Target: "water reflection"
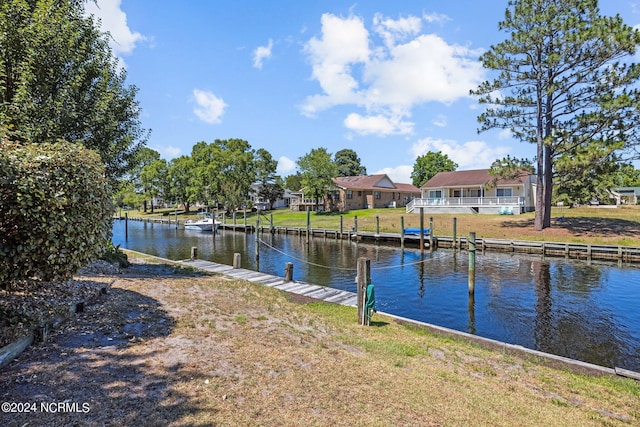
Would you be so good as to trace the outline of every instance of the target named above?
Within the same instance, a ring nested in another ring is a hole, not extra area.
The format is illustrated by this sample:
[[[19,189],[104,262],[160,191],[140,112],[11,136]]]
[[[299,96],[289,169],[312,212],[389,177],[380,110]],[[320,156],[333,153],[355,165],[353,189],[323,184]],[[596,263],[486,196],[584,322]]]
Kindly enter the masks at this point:
[[[466,252],[408,250],[327,238],[312,238],[309,242],[302,236],[265,233],[260,235],[258,270],[283,277],[286,262],[294,264],[294,279],[356,292],[355,278],[357,258],[364,257],[370,258],[372,281],[376,286],[377,308],[382,311],[543,351],[610,367],[617,366],[640,372],[640,311],[636,308],[640,295],[640,269],[606,264],[571,262],[565,260],[491,253],[478,254],[476,258],[475,294],[470,298],[468,292],[468,257]],[[129,223],[129,239],[124,241],[124,224],[118,221],[114,226],[114,242],[123,247],[172,259],[188,259],[193,246],[197,247],[201,258],[232,265],[234,253],[241,253],[241,267],[256,270],[255,234],[224,232],[216,236],[209,233],[193,232],[159,224]]]

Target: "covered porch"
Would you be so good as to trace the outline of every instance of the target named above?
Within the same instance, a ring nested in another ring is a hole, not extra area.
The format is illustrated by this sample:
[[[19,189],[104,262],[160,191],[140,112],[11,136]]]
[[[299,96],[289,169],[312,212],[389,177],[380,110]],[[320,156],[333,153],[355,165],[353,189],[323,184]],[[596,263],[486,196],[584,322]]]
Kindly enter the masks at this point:
[[[511,196],[489,197],[479,196],[477,197],[451,197],[421,198],[415,199],[407,205],[407,213],[419,212],[421,207],[425,213],[471,213],[494,214],[503,214],[510,215],[523,213],[525,210],[525,197]]]

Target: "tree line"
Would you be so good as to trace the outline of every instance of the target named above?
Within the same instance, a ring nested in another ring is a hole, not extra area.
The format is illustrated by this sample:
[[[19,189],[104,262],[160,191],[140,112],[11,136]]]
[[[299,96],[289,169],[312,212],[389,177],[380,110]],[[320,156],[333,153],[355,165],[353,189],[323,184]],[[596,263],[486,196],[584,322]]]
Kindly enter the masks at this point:
[[[84,14],[84,0],[5,0],[0,3],[0,166],[1,204],[10,203],[25,194],[17,192],[25,170],[42,177],[55,176],[54,163],[40,162],[38,171],[13,161],[28,161],[29,146],[58,147],[57,142],[81,146],[83,150],[67,149],[77,157],[69,160],[71,171],[86,158],[96,158],[82,150],[94,151],[103,167],[93,171],[106,177],[111,193],[132,185],[149,196],[161,194],[186,205],[201,202],[234,208],[246,203],[249,185],[259,183],[265,200],[271,200],[284,188],[305,188],[306,193],[319,199],[333,176],[366,174],[355,153],[348,153],[343,163],[321,147],[298,159],[298,173],[281,180],[275,173],[277,163],[266,150],[255,150],[244,140],[234,139],[195,144],[190,155],[165,162],[145,147],[150,131],[142,128],[136,86],[126,84],[126,73],[109,48],[109,35],[102,33],[95,17]],[[485,108],[478,118],[481,130],[505,129],[518,140],[536,145],[535,159],[502,158],[493,165],[494,172],[506,176],[525,166],[537,172],[535,226],[536,231],[550,226],[551,202],[561,197],[583,201],[613,186],[638,185],[638,173],[632,162],[640,158],[640,65],[633,60],[640,42],[640,31],[624,23],[620,16],[601,16],[597,0],[510,0],[498,28],[506,33],[505,40],[491,47],[479,59],[493,77],[471,92]],[[429,163],[436,162],[439,168],[452,168],[437,152],[411,174],[416,186],[431,173]],[[16,232],[17,218],[2,217],[1,222],[5,234]],[[104,247],[103,240],[85,236],[94,254]],[[2,256],[16,255],[9,243],[2,241]],[[58,237],[50,233],[40,237],[41,248]],[[101,188],[82,188],[83,194],[108,194]],[[25,187],[34,192],[32,201],[43,195],[36,187]],[[66,200],[76,200],[71,187]],[[81,240],[63,239],[72,246]],[[94,220],[104,221],[101,210]]]
[[[154,209],[153,200],[163,200],[165,204],[184,207],[185,212],[189,212],[192,206],[197,205],[217,208],[221,207],[229,211],[251,207],[250,197],[252,193],[261,200],[272,204],[283,196],[286,189],[298,191],[304,188],[306,192],[322,197],[331,183],[331,179],[340,176],[365,175],[366,171],[355,151],[350,149],[340,150],[333,155],[324,148],[313,149],[297,160],[297,172],[283,178],[277,174],[277,160],[264,148],[255,149],[246,141],[241,139],[216,140],[211,143],[199,142],[194,145],[190,155],[185,155],[169,160],[162,159],[158,152],[146,147],[139,151],[137,167],[119,184],[119,191],[114,195],[116,206],[140,206],[145,211]]]

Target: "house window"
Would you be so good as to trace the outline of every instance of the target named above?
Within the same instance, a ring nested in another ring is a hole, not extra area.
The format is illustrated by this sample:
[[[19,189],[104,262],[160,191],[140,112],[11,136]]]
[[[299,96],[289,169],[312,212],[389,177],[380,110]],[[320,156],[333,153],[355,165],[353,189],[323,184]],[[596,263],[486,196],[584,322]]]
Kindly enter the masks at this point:
[[[442,190],[429,190],[429,198],[435,199],[436,198],[442,198]]]
[[[460,196],[461,198],[461,191],[459,190],[454,190],[453,193],[453,197],[459,198]]]
[[[353,197],[353,191],[351,190],[347,190],[346,193],[346,198],[348,199],[352,199]]]
[[[512,188],[497,188],[496,191],[496,195],[499,197],[511,197],[513,193]]]
[[[374,194],[375,199],[381,199],[381,192],[379,191],[375,191]]]
[[[481,197],[481,190],[479,189],[473,189],[469,190],[469,197]]]
[[[362,196],[362,191],[358,191],[357,194],[357,196],[360,196],[358,197]]]

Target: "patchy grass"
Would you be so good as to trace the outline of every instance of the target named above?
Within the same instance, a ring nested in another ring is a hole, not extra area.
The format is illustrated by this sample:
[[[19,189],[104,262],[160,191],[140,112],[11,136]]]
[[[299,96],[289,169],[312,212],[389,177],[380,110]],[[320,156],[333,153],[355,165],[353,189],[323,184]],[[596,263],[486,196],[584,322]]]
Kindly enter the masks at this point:
[[[141,263],[133,258],[134,266],[116,278],[107,297],[77,316],[75,322],[53,336],[50,341],[30,349],[0,376],[0,393],[4,401],[65,400],[90,403],[90,413],[29,414],[3,414],[3,425],[15,426],[34,422],[44,425],[164,425],[179,426],[246,425],[285,426],[301,425],[378,426],[396,425],[565,426],[633,425],[640,423],[640,384],[631,380],[609,377],[594,378],[553,369],[513,355],[489,351],[459,338],[443,337],[377,314],[369,328],[357,325],[355,309],[302,299],[268,287],[217,276],[200,276],[176,269],[170,274],[167,267]]]

